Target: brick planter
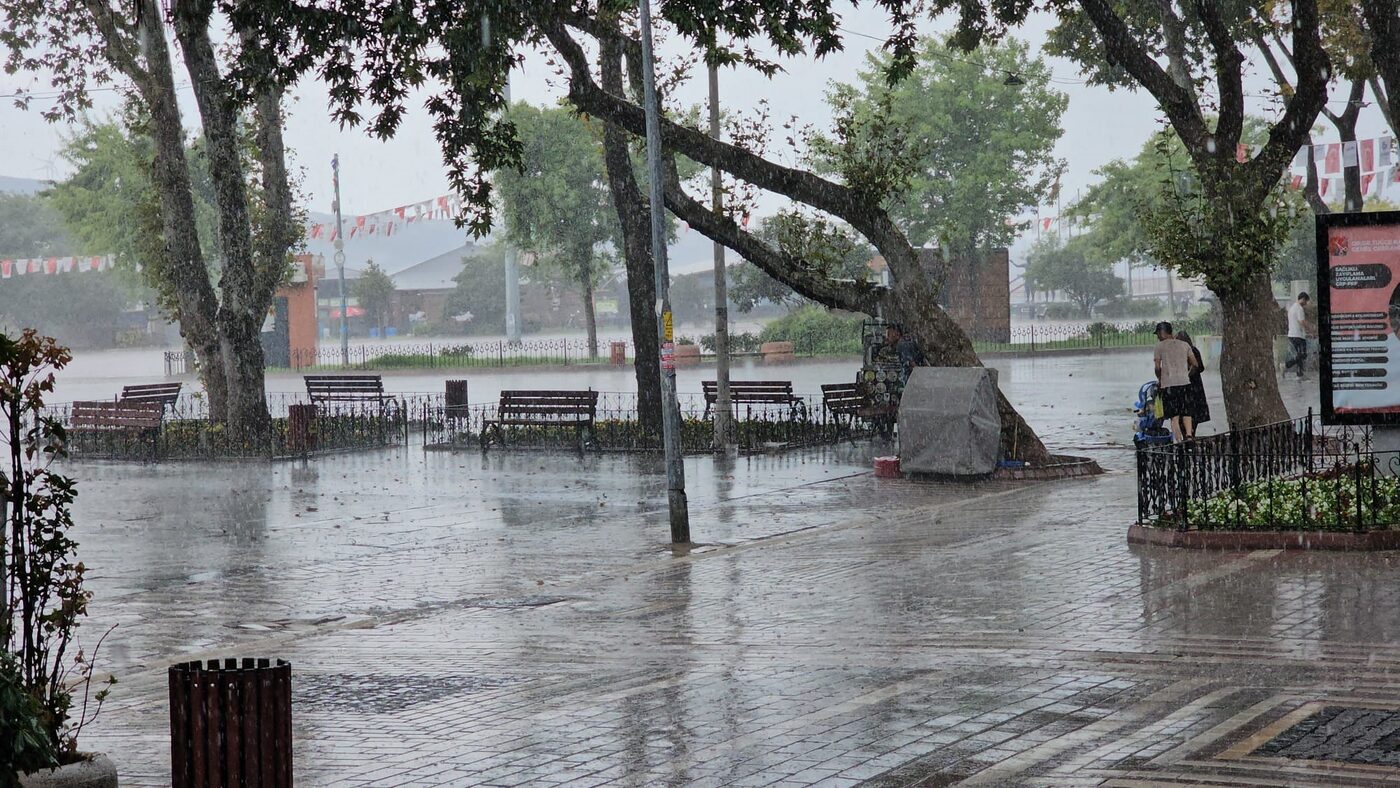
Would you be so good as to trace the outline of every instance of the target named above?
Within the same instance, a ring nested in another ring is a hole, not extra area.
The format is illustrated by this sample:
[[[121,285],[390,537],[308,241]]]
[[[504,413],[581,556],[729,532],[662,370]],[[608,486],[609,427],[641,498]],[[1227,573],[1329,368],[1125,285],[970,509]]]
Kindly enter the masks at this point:
[[[689,367],[699,365],[701,357],[701,351],[699,345],[683,344],[674,346],[674,360],[677,367]]]
[[[1400,550],[1400,530],[1353,532],[1291,531],[1183,531],[1133,524],[1128,529],[1127,541],[1131,544],[1153,545],[1193,549],[1241,551],[1277,549],[1347,551]]]
[[[765,363],[783,363],[796,361],[794,342],[786,341],[764,342],[759,349]]]

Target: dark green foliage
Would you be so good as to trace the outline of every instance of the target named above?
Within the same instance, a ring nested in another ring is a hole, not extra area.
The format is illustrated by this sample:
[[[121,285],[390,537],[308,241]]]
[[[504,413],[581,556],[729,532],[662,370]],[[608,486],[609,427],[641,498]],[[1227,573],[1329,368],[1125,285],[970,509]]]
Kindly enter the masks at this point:
[[[1029,253],[1025,276],[1028,285],[1039,291],[1062,291],[1078,305],[1082,317],[1089,317],[1093,307],[1101,301],[1122,295],[1124,283],[1113,273],[1109,262],[1093,256],[1089,251],[1088,236],[1079,236],[1064,242],[1057,235],[1044,237]]]
[[[35,697],[24,688],[16,657],[0,649],[0,788],[19,788],[19,774],[56,766],[57,761],[53,747],[41,724],[42,710]]]
[[[29,329],[17,338],[0,334],[0,414],[8,460],[0,480],[6,502],[4,532],[0,537],[0,649],[17,657],[20,684],[37,705],[40,725],[49,748],[64,763],[76,757],[77,735],[88,721],[85,695],[77,719],[73,719],[74,689],[88,690],[93,663],[75,641],[77,626],[86,613],[91,594],[83,588],[84,565],[76,560],[77,543],[69,535],[73,526],[70,509],[77,492],[72,479],[50,471],[51,462],[65,455],[65,429],[44,413],[44,399],[54,390],[54,374],[72,360],[67,349]],[[105,690],[96,695],[99,707],[106,694]]]
[[[760,342],[779,341],[793,341],[797,353],[818,355],[831,354],[861,353],[861,325],[864,318],[837,314],[815,305],[809,305],[798,309],[766,325],[759,336]]]

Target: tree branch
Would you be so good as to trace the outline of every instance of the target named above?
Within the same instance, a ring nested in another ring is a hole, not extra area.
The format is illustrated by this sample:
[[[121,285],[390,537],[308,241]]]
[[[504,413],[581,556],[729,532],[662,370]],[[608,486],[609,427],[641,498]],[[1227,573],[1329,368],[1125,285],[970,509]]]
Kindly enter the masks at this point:
[[[115,67],[136,84],[137,88],[143,92],[151,80],[150,72],[141,64],[141,59],[133,48],[133,43],[139,50],[137,31],[128,25],[113,12],[107,0],[83,0],[95,25],[103,40],[106,55]],[[141,0],[137,0],[138,14],[143,7]]]
[[[1108,0],[1080,0],[1080,4],[1098,31],[1110,62],[1121,66],[1134,76],[1157,100],[1174,128],[1198,164],[1203,164],[1200,158],[1206,156],[1208,131],[1199,106],[1187,89],[1178,84],[1156,61],[1141,44]]]
[[[1213,52],[1219,102],[1219,111],[1215,135],[1217,140],[1216,153],[1217,157],[1233,157],[1236,145],[1240,142],[1245,113],[1242,66],[1246,59],[1235,42],[1234,36],[1220,15],[1219,6],[1215,0],[1195,0],[1199,15],[1204,25]]]
[[[1252,192],[1249,197],[1259,204],[1274,186],[1304,140],[1310,136],[1313,121],[1325,105],[1331,70],[1330,61],[1321,41],[1320,22],[1316,0],[1295,0],[1293,26],[1293,61],[1297,82],[1296,89],[1279,121],[1271,126],[1267,141],[1259,154],[1245,164],[1246,180]]]
[[[716,213],[687,194],[680,183],[673,155],[668,155],[664,186],[665,204],[671,212],[710,239],[733,250],[767,274],[805,297],[817,302],[849,311],[876,315],[881,296],[876,288],[865,282],[836,282],[808,269],[803,262],[781,252],[744,230],[730,217]]]

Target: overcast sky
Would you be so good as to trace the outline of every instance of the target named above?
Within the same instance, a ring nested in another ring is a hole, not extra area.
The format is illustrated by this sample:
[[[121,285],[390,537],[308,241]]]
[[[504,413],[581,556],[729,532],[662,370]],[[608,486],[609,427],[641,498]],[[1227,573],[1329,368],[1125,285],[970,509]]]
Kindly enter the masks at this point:
[[[371,139],[358,129],[338,129],[325,117],[326,94],[322,85],[310,83],[298,87],[289,115],[287,141],[306,176],[304,187],[311,210],[328,211],[331,203],[330,158],[338,151],[342,162],[342,190],[346,215],[383,210],[447,193],[448,187],[426,112],[418,109],[408,116],[396,139],[384,142]],[[1132,156],[1159,124],[1155,103],[1148,95],[1082,85],[1072,62],[1050,59],[1057,86],[1071,98],[1063,123],[1065,131],[1056,152],[1069,163],[1062,190],[1066,200],[1094,180],[1093,170],[1114,158]],[[841,25],[847,31],[846,50],[816,62],[806,59],[789,63],[786,71],[769,80],[753,73],[726,71],[721,74],[722,103],[731,108],[749,107],[766,97],[776,120],[793,115],[820,126],[830,120],[823,96],[831,81],[851,81],[867,50],[879,44],[857,33],[882,38],[889,30],[888,21],[877,9],[846,10]],[[0,148],[7,152],[0,174],[36,178],[63,177],[65,170],[56,153],[66,129],[45,123],[36,111],[23,111],[6,102],[0,109]],[[512,79],[515,98],[536,103],[555,103],[563,90],[539,55],[530,54]],[[48,86],[42,75],[0,76],[0,93],[22,88],[42,90]],[[1049,23],[1047,16],[1035,17],[1017,34],[1039,48]],[[1362,137],[1383,133],[1383,120],[1373,107],[1363,113]],[[688,103],[703,103],[705,84],[702,73],[677,97]],[[1251,79],[1251,91],[1262,96],[1272,86],[1261,74]],[[188,125],[197,118],[188,89],[182,91]],[[925,23],[929,34],[948,28],[949,20]],[[110,108],[115,100],[109,93],[98,96],[100,106]],[[1261,98],[1255,99],[1256,110],[1265,107]],[[763,205],[771,210],[777,203],[769,199]],[[1325,133],[1318,141],[1336,137]]]

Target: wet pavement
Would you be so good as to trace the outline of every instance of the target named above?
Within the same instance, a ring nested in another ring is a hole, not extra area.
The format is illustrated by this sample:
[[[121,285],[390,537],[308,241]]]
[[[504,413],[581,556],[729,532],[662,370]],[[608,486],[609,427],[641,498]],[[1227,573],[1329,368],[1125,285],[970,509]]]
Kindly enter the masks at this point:
[[[84,746],[113,753],[127,786],[170,782],[165,666],[195,657],[278,656],[294,663],[297,782],[307,785],[1080,785],[1225,784],[1367,785],[1400,779],[1382,760],[1328,761],[1295,726],[1326,710],[1336,719],[1370,719],[1362,709],[1400,709],[1400,590],[1393,581],[1400,554],[1207,553],[1127,547],[1124,530],[1135,514],[1127,408],[1151,356],[1119,354],[998,361],[1008,393],[1058,448],[1097,457],[1109,472],[1093,479],[1038,483],[921,483],[873,478],[869,458],[889,448],[864,444],[726,460],[687,459],[695,548],[674,552],[668,545],[659,462],[647,457],[423,452],[418,446],[285,464],[76,464],[83,558],[91,568],[91,636],[116,623],[103,655],[122,680]],[[1284,386],[1294,411],[1309,407],[1306,388]]]

